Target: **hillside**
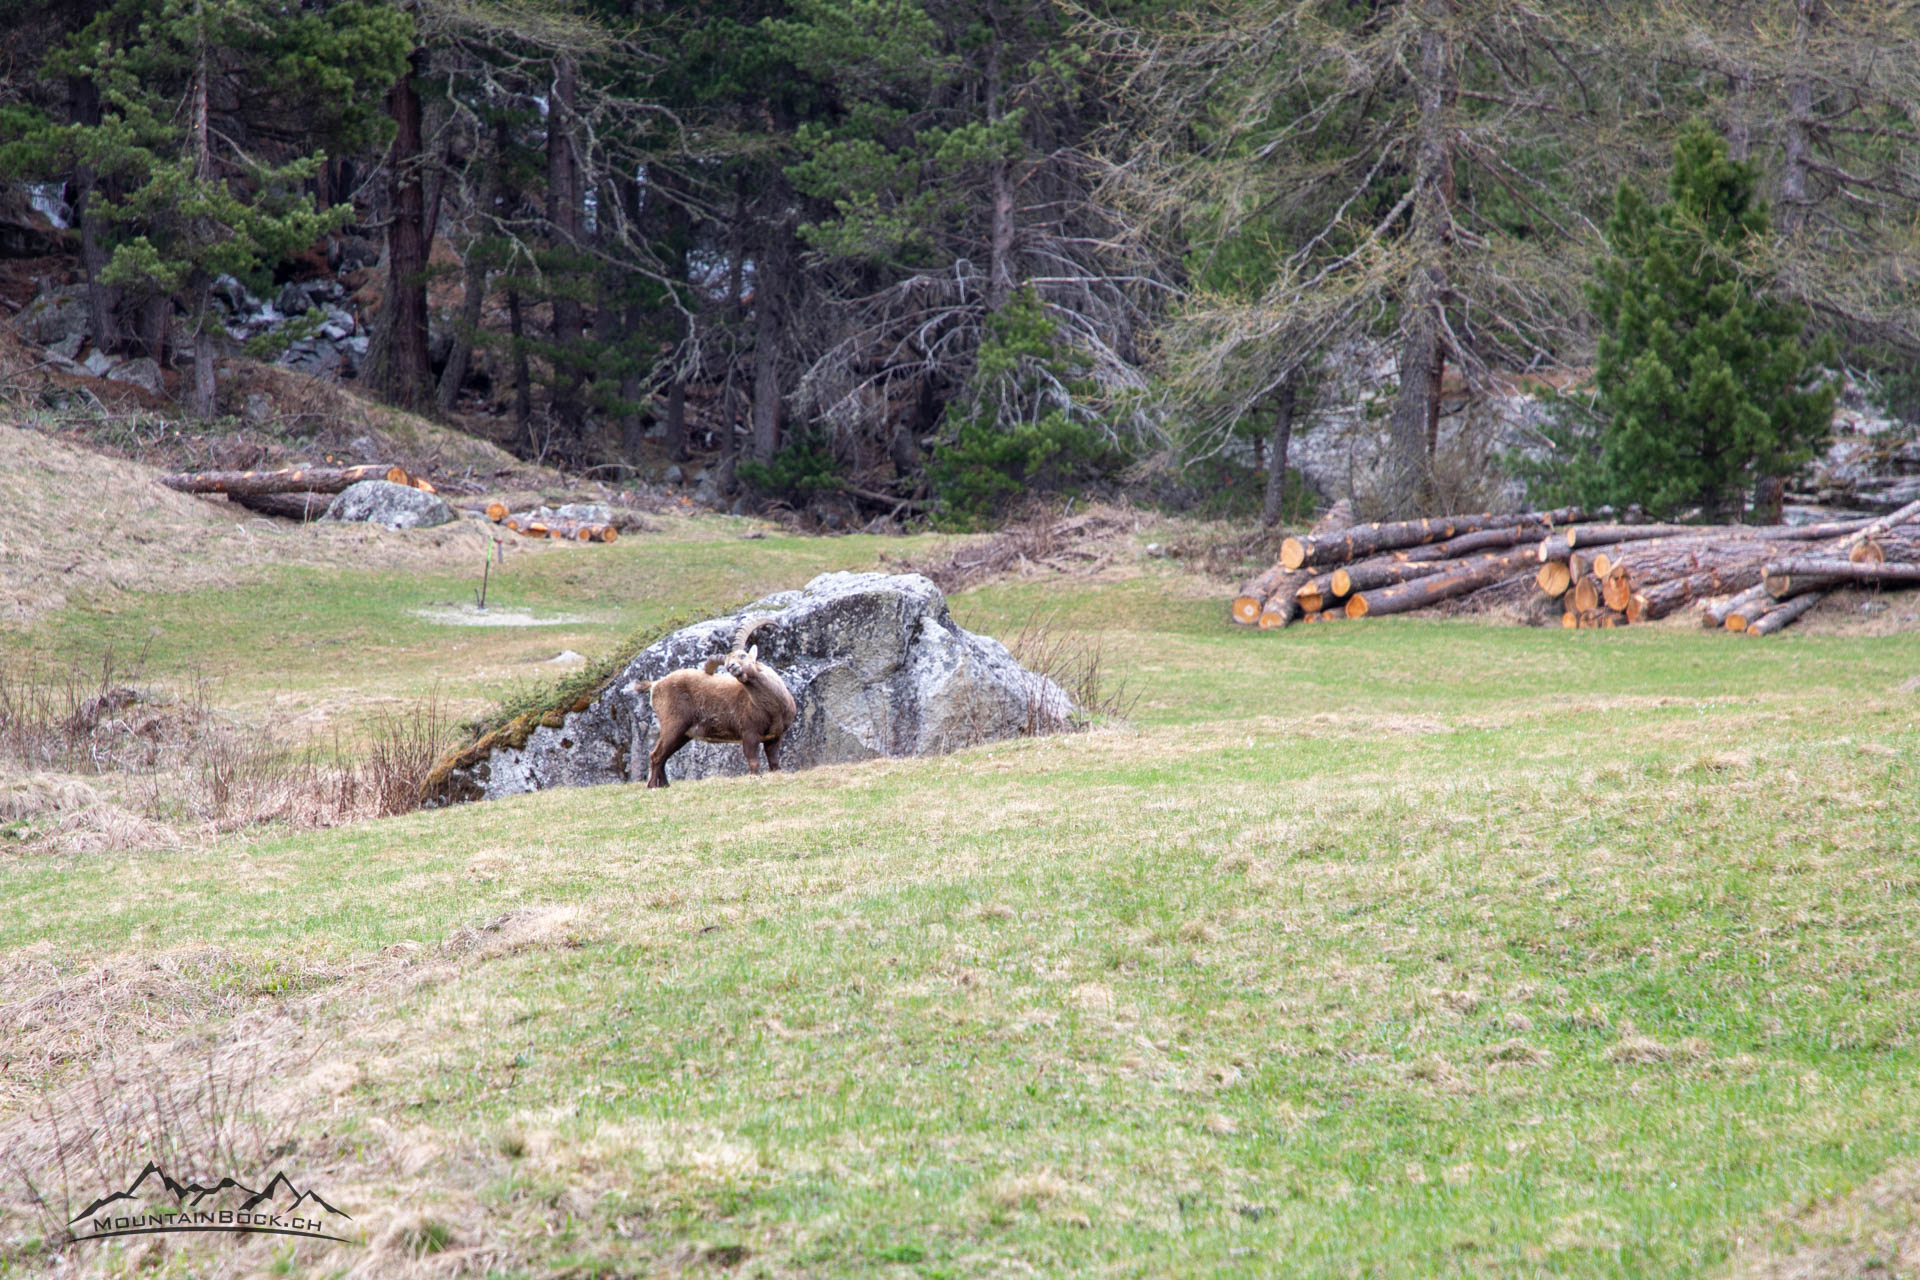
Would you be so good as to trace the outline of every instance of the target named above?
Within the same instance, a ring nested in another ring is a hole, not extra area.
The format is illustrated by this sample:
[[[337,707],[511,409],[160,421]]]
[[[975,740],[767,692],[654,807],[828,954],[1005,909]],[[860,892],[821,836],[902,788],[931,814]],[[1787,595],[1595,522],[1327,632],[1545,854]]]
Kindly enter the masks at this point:
[[[976,585],[953,600],[966,624],[1010,638],[1040,611],[1098,643],[1137,696],[1129,721],[1081,735],[747,781],[563,792],[305,832],[278,828],[77,852],[34,846],[0,857],[0,1035],[10,1048],[0,1145],[50,1184],[51,1117],[140,1116],[156,1080],[188,1097],[210,1068],[255,1142],[293,1151],[288,1175],[354,1214],[350,1245],[149,1241],[70,1255],[79,1273],[239,1276],[281,1264],[294,1275],[629,1275],[705,1269],[751,1275],[1244,1274],[1510,1275],[1847,1274],[1863,1257],[1897,1257],[1920,1233],[1911,852],[1920,840],[1916,639],[1806,635],[1741,647],[1693,630],[1581,633],[1404,620],[1249,637],[1219,617],[1218,583],[1138,553],[1090,581],[1051,573]],[[52,611],[19,635],[35,653],[78,651],[158,626],[162,669],[220,668],[230,706],[364,705],[446,680],[471,704],[519,687],[561,645],[590,648],[660,617],[933,546],[894,539],[743,538],[724,520],[513,561],[503,587],[515,609],[577,622],[477,633],[413,615],[456,582],[430,567],[270,568],[210,627],[219,591],[118,595],[116,612]],[[8,1180],[0,1273],[37,1274],[45,1228]]]

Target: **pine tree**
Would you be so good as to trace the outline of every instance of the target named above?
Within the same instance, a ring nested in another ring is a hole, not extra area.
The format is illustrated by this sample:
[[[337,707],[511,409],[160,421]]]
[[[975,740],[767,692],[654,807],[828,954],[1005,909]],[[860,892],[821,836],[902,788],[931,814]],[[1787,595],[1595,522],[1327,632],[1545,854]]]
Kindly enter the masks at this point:
[[[397,76],[408,43],[409,19],[391,8],[349,0],[288,14],[267,0],[117,0],[102,7],[48,59],[41,73],[86,84],[93,107],[64,120],[45,114],[20,117],[18,143],[0,152],[0,161],[86,173],[88,185],[99,183],[85,210],[86,234],[100,246],[85,263],[98,282],[159,306],[149,350],[164,356],[171,304],[184,305],[195,350],[192,410],[202,418],[215,412],[214,349],[221,337],[208,305],[213,284],[225,274],[264,288],[266,268],[311,243],[349,211],[319,213],[307,185],[325,159],[315,141],[365,144],[374,128],[369,89]]]
[[[1599,263],[1591,298],[1602,327],[1598,351],[1598,407],[1605,422],[1600,441],[1600,481],[1614,500],[1638,502],[1659,515],[1698,505],[1710,519],[1741,511],[1743,493],[1761,479],[1782,475],[1805,461],[1830,424],[1834,393],[1829,384],[1807,389],[1829,344],[1810,350],[1802,342],[1810,316],[1804,305],[1770,299],[1759,292],[1750,266],[1770,230],[1767,209],[1756,197],[1755,169],[1730,159],[1725,142],[1704,125],[1695,124],[1676,143],[1667,203],[1655,208],[1630,185],[1621,186],[1606,231],[1609,252]]]

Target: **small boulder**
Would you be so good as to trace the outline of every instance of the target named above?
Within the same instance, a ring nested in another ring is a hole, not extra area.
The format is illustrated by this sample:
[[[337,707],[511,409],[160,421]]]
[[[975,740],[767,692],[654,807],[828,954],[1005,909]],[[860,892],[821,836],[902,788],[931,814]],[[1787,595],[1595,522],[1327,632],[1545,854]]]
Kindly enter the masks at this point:
[[[11,323],[39,345],[50,347],[66,342],[76,335],[83,337],[91,335],[91,318],[84,285],[49,287],[32,300]]]
[[[663,476],[663,483],[672,486],[678,486],[684,483],[685,477],[684,469],[678,464],[668,466]]]
[[[97,377],[104,377],[111,371],[115,362],[103,352],[96,350],[88,355],[81,363],[90,375]]]
[[[137,386],[156,396],[162,396],[165,392],[161,369],[157,362],[150,357],[138,357],[112,368],[106,375],[109,381],[124,382]]]
[[[367,480],[354,484],[336,496],[321,519],[333,522],[360,522],[376,524],[391,529],[425,528],[449,523],[457,519],[453,509],[438,495],[383,480]]]

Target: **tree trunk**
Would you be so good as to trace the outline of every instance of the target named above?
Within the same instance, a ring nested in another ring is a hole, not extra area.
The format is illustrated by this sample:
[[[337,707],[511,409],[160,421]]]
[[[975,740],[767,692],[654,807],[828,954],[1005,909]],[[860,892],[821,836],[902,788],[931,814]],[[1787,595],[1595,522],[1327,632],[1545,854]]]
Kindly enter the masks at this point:
[[[119,290],[99,280],[109,258],[100,233],[100,219],[94,208],[94,198],[101,184],[91,165],[81,164],[74,173],[73,217],[81,237],[81,263],[87,282],[87,294],[94,349],[116,353],[124,349],[125,340],[118,321]],[[70,77],[67,82],[70,120],[87,128],[99,126],[101,118],[97,85],[88,77]]]
[[[1448,116],[1454,93],[1454,66],[1451,36],[1453,0],[1413,0],[1421,26],[1415,93],[1419,116],[1416,168],[1417,191],[1410,239],[1416,258],[1399,361],[1400,390],[1390,421],[1389,451],[1380,497],[1383,515],[1405,518],[1413,515],[1426,503],[1447,352],[1442,326],[1442,310],[1449,295],[1448,260],[1452,238],[1453,171]]]
[[[513,412],[517,439],[523,443],[528,451],[532,450],[531,419],[531,385],[530,364],[525,341],[523,311],[519,291],[509,288],[507,297],[515,395]]]
[[[196,267],[189,281],[194,315],[194,388],[190,411],[196,419],[209,420],[217,414],[217,377],[215,367],[214,335],[208,329],[212,278]],[[193,109],[193,129],[195,140],[195,179],[205,187],[214,182],[209,104],[210,58],[204,40],[201,47],[199,69],[194,82]]]
[[[1791,233],[1804,227],[1810,205],[1808,177],[1811,158],[1813,113],[1811,79],[1805,64],[1817,0],[1793,0],[1795,16],[1788,89],[1788,115],[1786,126],[1782,180],[1781,225],[1783,231]]]
[[[493,152],[486,161],[482,185],[469,218],[472,235],[466,249],[461,313],[453,334],[448,359],[437,386],[436,403],[442,414],[452,410],[468,375],[474,338],[482,324],[488,272],[486,243],[489,223],[495,217],[500,199],[507,138],[505,118],[495,125]]]
[[[1855,562],[1831,557],[1796,557],[1771,561],[1764,566],[1764,582],[1770,595],[1777,599],[1785,599],[1806,591],[1850,584],[1920,584],[1920,564]]]
[[[304,491],[289,493],[229,495],[229,501],[263,515],[309,523],[323,516],[336,495],[332,493]]]
[[[569,254],[579,251],[581,235],[580,175],[573,134],[578,71],[570,58],[559,58],[547,119],[548,213],[556,247]],[[585,425],[579,378],[574,365],[583,336],[582,308],[577,299],[569,296],[569,281],[560,281],[551,298],[554,380],[552,398],[555,424],[577,445]]]
[[[990,312],[998,312],[1005,306],[1017,285],[1013,263],[1015,235],[1015,203],[1012,164],[1004,159],[996,159],[989,170],[990,232],[987,306]],[[989,127],[997,126],[1003,120],[1000,36],[997,31],[988,33],[986,108]]]
[[[421,410],[434,402],[428,343],[426,208],[422,175],[422,106],[414,81],[423,67],[424,51],[416,48],[388,95],[388,110],[397,127],[388,158],[389,219],[387,240],[389,273],[385,320],[388,328],[384,357],[374,372],[378,388],[395,404],[410,410]]]
[[[752,458],[763,463],[769,461],[779,445],[781,402],[778,361],[782,334],[778,303],[781,267],[774,262],[778,250],[768,247],[756,262],[754,375],[752,409]]]
[[[1751,636],[1763,636],[1775,633],[1807,613],[1825,597],[1825,593],[1816,591],[1799,596],[1769,609],[1748,621],[1744,632]]]
[[[364,480],[383,480],[400,484],[411,484],[411,478],[403,468],[386,464],[370,464],[341,468],[294,468],[271,471],[215,471],[176,473],[159,477],[158,482],[176,491],[194,493],[212,493],[248,497],[308,492],[334,494]]]
[[[1267,475],[1263,502],[1262,523],[1269,527],[1279,523],[1283,512],[1285,483],[1297,390],[1296,378],[1290,376],[1281,383],[1276,393],[1275,414],[1268,452]]]

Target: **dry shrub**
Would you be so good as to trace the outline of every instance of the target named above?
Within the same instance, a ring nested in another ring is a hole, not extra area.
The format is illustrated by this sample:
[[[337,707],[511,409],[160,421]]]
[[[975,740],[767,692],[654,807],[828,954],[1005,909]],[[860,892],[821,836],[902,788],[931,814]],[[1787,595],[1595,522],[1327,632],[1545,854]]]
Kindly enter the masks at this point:
[[[287,1064],[265,1062],[257,1047],[211,1051],[189,1073],[153,1060],[130,1066],[109,1060],[78,1087],[49,1097],[12,1128],[3,1147],[4,1199],[40,1228],[39,1247],[66,1245],[72,1238],[71,1221],[80,1210],[108,1191],[125,1187],[151,1161],[177,1180],[195,1179],[209,1185],[221,1177],[270,1177],[275,1165],[298,1147],[293,1136],[297,1114],[286,1101],[271,1101],[268,1092]],[[0,1264],[29,1257],[41,1250],[32,1241],[0,1241]]]
[[[51,671],[0,666],[0,765],[19,773],[0,789],[0,829],[16,839],[74,852],[177,844],[171,825],[192,825],[214,833],[270,821],[311,828],[403,813],[418,807],[422,786],[435,761],[454,743],[456,731],[434,696],[379,717],[368,727],[365,754],[354,761],[336,740],[330,750],[284,742],[271,727],[244,723],[214,710],[210,683],[196,678],[175,694],[144,681],[139,661],[126,666],[110,650],[94,665]]]
[[[1102,506],[1075,516],[1062,515],[1037,504],[1018,515],[984,543],[974,542],[939,560],[922,562],[885,557],[900,572],[921,573],[949,594],[994,578],[1024,574],[1037,569],[1080,575],[1096,573],[1115,559],[1117,537],[1132,533],[1138,521],[1128,513]]]
[[[1048,714],[1036,689],[1034,708],[1030,711],[1030,734],[1088,727],[1096,719],[1125,720],[1140,697],[1129,689],[1126,677],[1113,675],[1103,638],[1064,625],[1056,613],[1043,611],[1032,614],[1006,646],[1021,666],[1055,683],[1069,695],[1077,710],[1067,723],[1046,723],[1057,718]]]

